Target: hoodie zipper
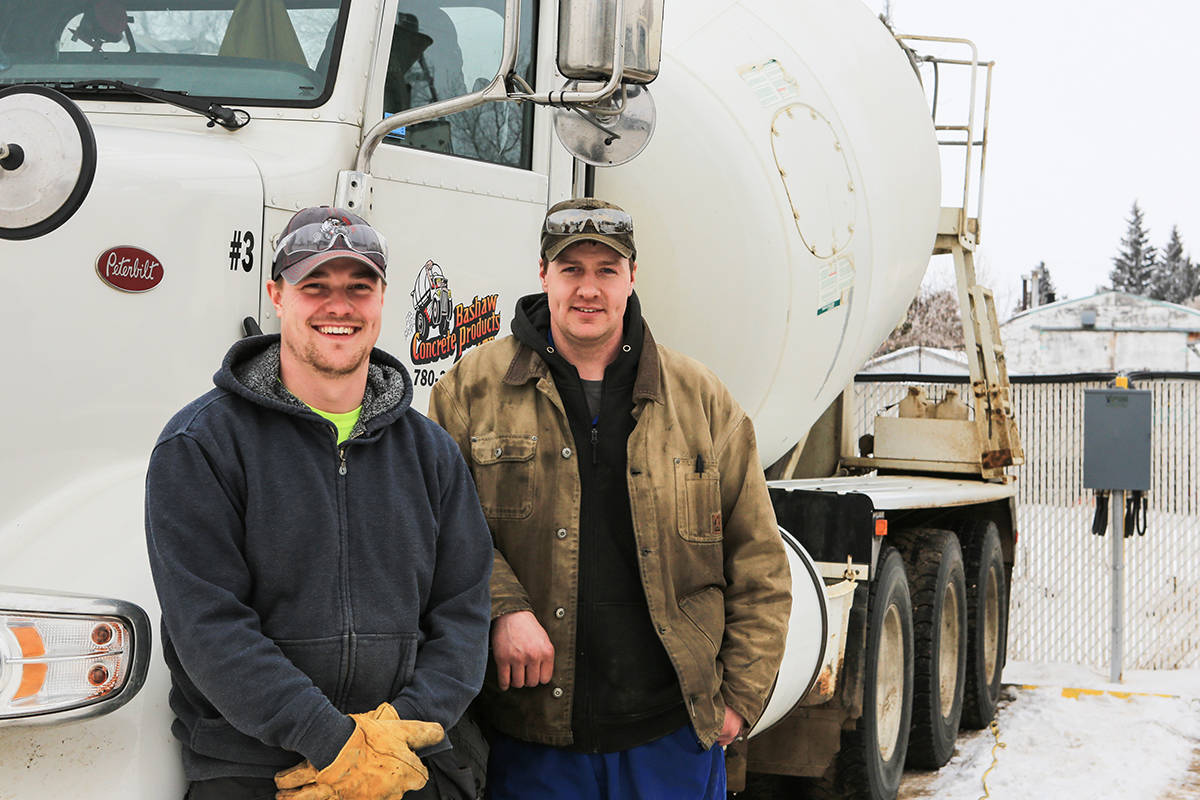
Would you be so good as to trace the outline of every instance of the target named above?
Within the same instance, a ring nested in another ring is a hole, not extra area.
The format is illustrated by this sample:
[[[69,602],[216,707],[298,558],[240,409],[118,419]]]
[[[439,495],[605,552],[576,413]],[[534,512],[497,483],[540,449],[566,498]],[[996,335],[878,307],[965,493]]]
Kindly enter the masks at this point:
[[[342,601],[343,626],[342,667],[344,671],[340,678],[336,695],[332,699],[336,707],[341,708],[349,691],[351,677],[353,673],[354,639],[353,608],[350,590],[349,558],[348,495],[345,478],[348,472],[345,443],[337,443],[338,434],[335,427],[334,435],[338,461],[337,495],[339,527],[339,578]]]

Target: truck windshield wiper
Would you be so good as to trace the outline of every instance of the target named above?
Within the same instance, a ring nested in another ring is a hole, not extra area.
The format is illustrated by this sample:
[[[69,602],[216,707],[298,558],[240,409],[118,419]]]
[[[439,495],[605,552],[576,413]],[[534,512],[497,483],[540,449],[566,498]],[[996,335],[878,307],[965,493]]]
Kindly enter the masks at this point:
[[[34,83],[63,91],[92,92],[96,93],[119,92],[137,95],[170,104],[205,116],[209,120],[208,127],[219,125],[229,130],[236,130],[246,125],[250,120],[250,115],[244,109],[232,109],[204,97],[194,97],[183,91],[153,89],[113,79],[91,79],[82,81],[48,81]]]

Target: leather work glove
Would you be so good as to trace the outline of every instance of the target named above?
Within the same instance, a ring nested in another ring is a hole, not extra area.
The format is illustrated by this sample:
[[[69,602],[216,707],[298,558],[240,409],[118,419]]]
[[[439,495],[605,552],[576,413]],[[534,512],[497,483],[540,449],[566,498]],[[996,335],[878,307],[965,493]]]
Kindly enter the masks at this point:
[[[438,723],[399,719],[393,706],[386,702],[370,712],[350,715],[356,728],[331,765],[319,771],[308,760],[276,774],[277,800],[398,800],[405,792],[423,787],[428,779],[428,770],[413,751],[436,744],[444,738],[444,731]]]

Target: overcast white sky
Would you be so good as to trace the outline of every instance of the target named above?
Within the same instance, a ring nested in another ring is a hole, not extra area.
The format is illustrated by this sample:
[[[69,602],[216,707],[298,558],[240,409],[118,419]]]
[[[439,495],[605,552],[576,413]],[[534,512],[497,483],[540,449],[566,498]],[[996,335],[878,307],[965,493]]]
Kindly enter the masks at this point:
[[[1082,297],[1106,283],[1134,199],[1140,201],[1154,246],[1161,247],[1177,223],[1187,251],[1200,258],[1200,189],[1197,185],[1200,69],[1196,43],[1200,36],[1200,3],[1167,0],[891,0],[891,14],[897,32],[965,37],[978,44],[981,59],[995,61],[990,135],[984,206],[984,233],[978,260],[996,290],[998,311],[1004,319],[1018,297],[1020,276],[1044,259],[1061,296]],[[878,13],[885,0],[865,0]]]

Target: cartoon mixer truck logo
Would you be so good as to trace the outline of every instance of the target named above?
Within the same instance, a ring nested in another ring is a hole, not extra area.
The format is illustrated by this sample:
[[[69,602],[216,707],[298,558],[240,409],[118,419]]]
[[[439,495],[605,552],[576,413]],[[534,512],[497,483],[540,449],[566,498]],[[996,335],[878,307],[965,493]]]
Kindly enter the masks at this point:
[[[470,304],[454,304],[449,283],[441,267],[435,261],[427,260],[417,273],[411,294],[413,305],[411,325],[405,332],[411,336],[410,356],[414,365],[427,365],[451,356],[455,362],[470,348],[495,338],[500,330],[500,316],[496,311],[498,294],[475,296]]]

